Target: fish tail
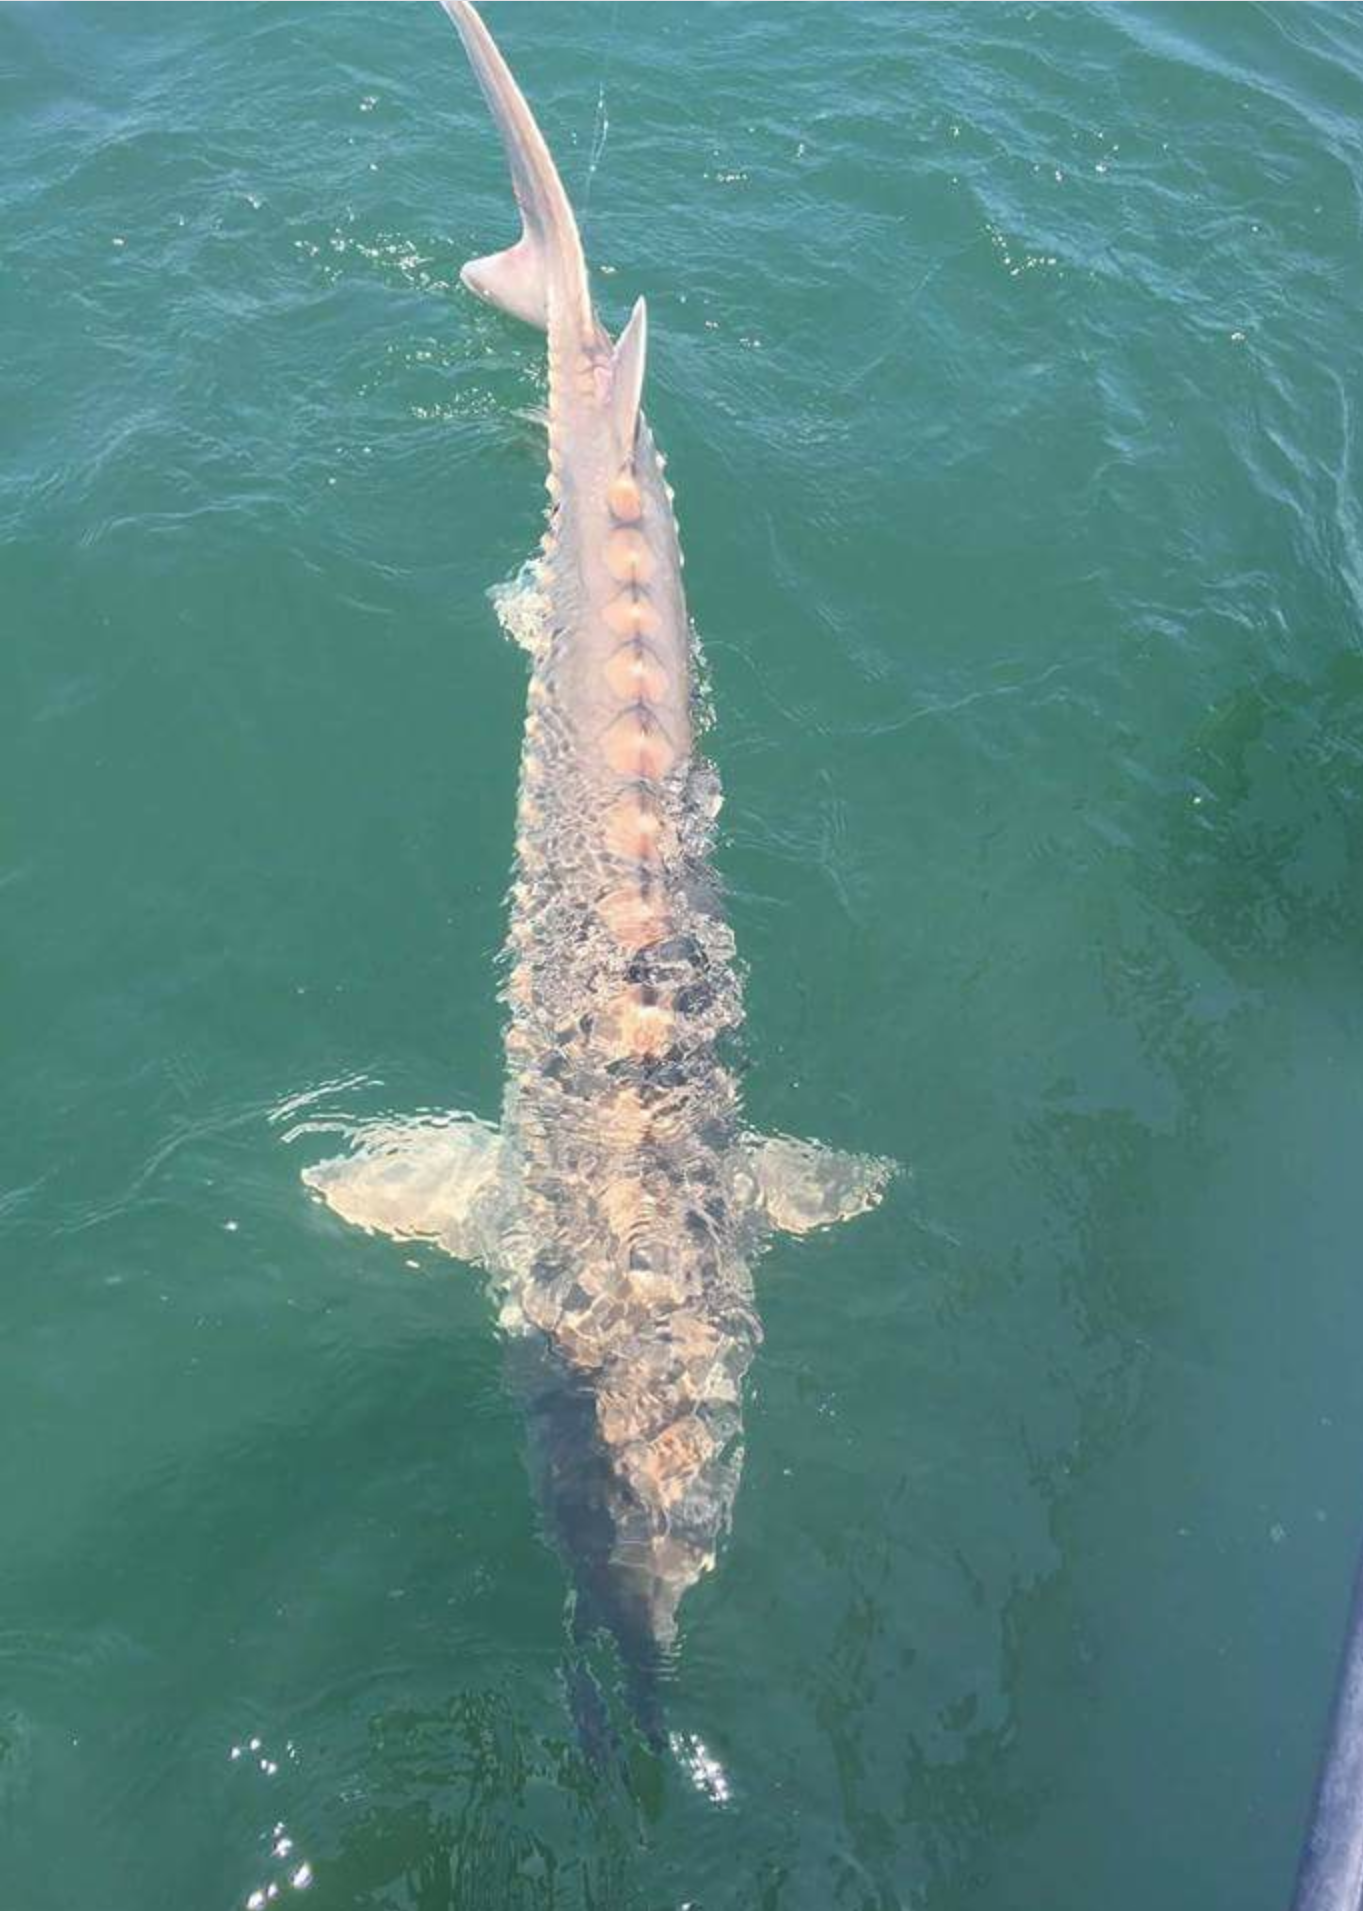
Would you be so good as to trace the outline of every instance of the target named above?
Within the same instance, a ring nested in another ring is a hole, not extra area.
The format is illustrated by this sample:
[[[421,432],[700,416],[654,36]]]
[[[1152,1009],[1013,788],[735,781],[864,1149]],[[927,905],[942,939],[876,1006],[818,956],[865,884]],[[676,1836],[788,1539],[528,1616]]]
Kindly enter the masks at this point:
[[[522,222],[521,238],[505,251],[467,262],[460,273],[464,284],[480,298],[546,330],[564,323],[577,338],[594,333],[595,322],[582,247],[575,216],[542,133],[508,66],[470,0],[439,0],[458,32],[503,141]]]

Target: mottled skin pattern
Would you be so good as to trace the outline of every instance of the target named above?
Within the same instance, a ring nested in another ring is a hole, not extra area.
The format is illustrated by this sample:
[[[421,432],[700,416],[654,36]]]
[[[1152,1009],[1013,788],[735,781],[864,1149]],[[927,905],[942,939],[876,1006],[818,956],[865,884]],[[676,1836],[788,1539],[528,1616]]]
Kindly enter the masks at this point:
[[[589,1624],[606,1624],[635,1666],[672,1640],[681,1596],[712,1564],[732,1510],[741,1465],[741,1386],[761,1338],[749,1267],[774,1227],[803,1231],[866,1209],[878,1199],[889,1164],[742,1132],[736,1083],[721,1050],[741,1015],[740,990],[708,857],[719,784],[695,752],[695,659],[670,490],[640,403],[647,344],[642,301],[614,344],[594,314],[575,221],[541,135],[488,33],[467,0],[441,0],[459,31],[506,147],[524,232],[509,251],[469,264],[462,277],[476,294],[547,331],[550,528],[511,621],[533,657],[522,763],[507,979],[506,1089],[499,1135],[475,1122],[373,1124],[351,1154],[308,1170],[304,1178],[346,1219],[399,1236],[425,1236],[494,1273],[505,1327],[519,1337],[547,1516],[573,1570]]]
[[[679,1596],[711,1562],[738,1483],[739,1388],[760,1336],[747,1262],[755,1237],[751,1178],[738,1174],[738,1093],[716,1041],[739,1017],[739,992],[702,854],[715,784],[693,761],[690,653],[671,504],[651,435],[641,427],[630,459],[596,490],[562,484],[539,584],[546,602],[546,639],[534,665],[521,787],[503,1134],[512,1140],[524,1227],[535,1247],[517,1294],[521,1311],[571,1366],[591,1375],[599,1435],[615,1461],[616,1563],[634,1577],[658,1638],[670,1637]],[[567,367],[551,355],[551,463],[562,469],[562,438],[594,429],[586,355]],[[584,670],[577,654],[583,607],[602,634]],[[598,469],[609,469],[617,448],[603,441]],[[563,385],[578,416],[565,426]]]
[[[738,1484],[739,1388],[760,1336],[747,1264],[752,1203],[736,1185],[737,1092],[715,1044],[741,1012],[729,933],[716,911],[703,855],[718,786],[693,757],[693,651],[672,502],[652,435],[637,410],[620,413],[615,348],[590,312],[583,323],[571,257],[562,274],[548,273],[550,525],[535,584],[543,602],[542,638],[535,647],[523,757],[511,923],[507,1089],[502,1126],[519,1180],[517,1209],[531,1252],[516,1294],[524,1319],[547,1336],[561,1361],[591,1377],[598,1433],[613,1462],[614,1557],[661,1640],[670,1637],[681,1592],[711,1563]]]

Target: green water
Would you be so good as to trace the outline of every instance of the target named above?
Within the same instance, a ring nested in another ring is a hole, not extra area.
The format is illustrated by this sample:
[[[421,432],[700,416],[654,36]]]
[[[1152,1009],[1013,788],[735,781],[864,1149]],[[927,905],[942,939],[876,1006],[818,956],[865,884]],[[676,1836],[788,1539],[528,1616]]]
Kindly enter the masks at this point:
[[[578,197],[608,321],[645,291],[653,329],[650,414],[670,455],[727,796],[720,859],[749,976],[746,1099],[754,1123],[900,1156],[913,1170],[875,1217],[770,1255],[737,1525],[720,1568],[688,1601],[672,1723],[725,1768],[727,1800],[676,1761],[638,1758],[628,1787],[585,1769],[562,1697],[564,1573],[541,1539],[490,1307],[466,1269],[348,1233],[302,1198],[305,1120],[449,1106],[494,1115],[502,1088],[496,989],[524,676],[483,595],[531,548],[543,503],[539,342],[457,291],[457,266],[513,231],[500,155],[451,30],[434,7],[177,6],[0,11],[0,856],[5,1104],[0,1136],[0,1892],[1,1911],[227,1911],[270,1885],[319,1911],[682,1910],[1268,1911],[1286,1900],[1363,1512],[1363,507],[1359,500],[1363,15],[1358,8],[502,7],[491,14]]]

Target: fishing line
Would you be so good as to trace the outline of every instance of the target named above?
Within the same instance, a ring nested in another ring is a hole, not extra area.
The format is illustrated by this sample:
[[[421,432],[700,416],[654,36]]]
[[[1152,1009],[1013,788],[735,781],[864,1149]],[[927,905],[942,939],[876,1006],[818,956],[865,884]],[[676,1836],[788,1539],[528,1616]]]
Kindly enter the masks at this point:
[[[613,0],[601,73],[599,81],[596,112],[584,190],[581,224],[584,242],[589,228],[590,212],[594,182],[608,139],[610,124],[606,101],[615,48],[618,0]]]

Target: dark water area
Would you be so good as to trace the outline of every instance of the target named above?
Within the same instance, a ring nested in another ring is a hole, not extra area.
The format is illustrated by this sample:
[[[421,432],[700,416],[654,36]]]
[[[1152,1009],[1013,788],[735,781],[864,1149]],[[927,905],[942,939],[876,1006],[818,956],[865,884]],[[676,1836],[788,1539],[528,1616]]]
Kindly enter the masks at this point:
[[[17,1911],[306,1903],[322,1911],[678,1911],[1270,1909],[1287,1900],[1363,1519],[1363,504],[1363,11],[1356,7],[505,6],[488,12],[577,198],[606,322],[650,300],[650,417],[669,453],[725,791],[718,859],[747,976],[745,1099],[752,1124],[898,1157],[908,1168],[877,1213],[835,1233],[779,1244],[758,1269],[766,1338],[748,1390],[746,1471],[727,1553],[686,1605],[669,1703],[676,1748],[606,1783],[583,1760],[564,1697],[564,1571],[538,1531],[520,1418],[483,1282],[436,1252],[345,1232],[299,1185],[321,1123],[429,1108],[496,1116],[502,1085],[498,989],[525,676],[485,597],[532,549],[543,508],[543,344],[459,291],[458,266],[513,235],[501,151],[439,9],[358,4],[0,8],[0,887],[5,1091],[0,1153],[0,1908]]]

